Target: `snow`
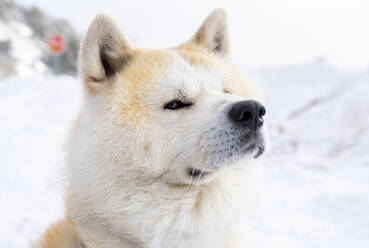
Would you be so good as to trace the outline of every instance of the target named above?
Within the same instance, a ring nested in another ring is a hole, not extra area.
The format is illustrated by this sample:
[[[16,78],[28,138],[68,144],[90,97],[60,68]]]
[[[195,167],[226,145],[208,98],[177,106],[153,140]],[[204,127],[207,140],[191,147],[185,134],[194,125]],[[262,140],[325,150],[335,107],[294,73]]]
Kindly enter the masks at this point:
[[[270,154],[265,158],[263,169],[265,173],[265,184],[263,202],[252,218],[253,228],[250,238],[253,243],[249,247],[332,247],[339,248],[356,247],[368,247],[369,241],[369,103],[368,95],[369,85],[369,70],[359,73],[345,73],[332,68],[323,61],[319,60],[304,65],[279,68],[259,69],[253,75],[259,78],[266,92],[266,102],[270,121],[272,146]]]
[[[300,65],[274,68],[247,69],[248,73],[260,83],[265,92],[265,100],[271,140],[271,150],[264,158],[261,168],[264,175],[261,194],[262,201],[249,218],[250,231],[249,236],[250,247],[259,248],[277,247],[294,248],[345,248],[349,247],[362,248],[369,246],[369,109],[369,70],[358,73],[340,71],[327,64],[323,59]],[[0,211],[1,215],[0,230],[0,247],[12,248],[27,247],[30,240],[34,239],[52,222],[63,214],[62,188],[63,184],[59,175],[63,162],[63,144],[72,120],[78,111],[80,99],[80,83],[75,77],[40,75],[32,77],[17,76],[0,81]]]
[[[62,183],[59,175],[62,159],[63,150],[62,146],[68,131],[71,121],[76,114],[80,99],[79,82],[74,78],[65,76],[57,77],[22,78],[18,77],[10,78],[0,83],[0,163],[0,213],[1,218],[0,231],[0,247],[28,247],[29,242],[37,236],[54,220],[61,216],[63,212],[62,189]]]

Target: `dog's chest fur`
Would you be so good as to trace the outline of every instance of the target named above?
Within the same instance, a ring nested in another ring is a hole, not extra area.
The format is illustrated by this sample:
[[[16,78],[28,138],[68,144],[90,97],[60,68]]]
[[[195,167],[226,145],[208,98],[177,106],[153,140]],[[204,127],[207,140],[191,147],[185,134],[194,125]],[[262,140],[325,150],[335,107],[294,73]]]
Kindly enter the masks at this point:
[[[229,176],[202,188],[163,187],[163,185],[147,188],[137,191],[129,191],[129,186],[119,199],[113,196],[105,197],[103,201],[110,201],[110,213],[102,214],[104,210],[103,204],[96,204],[96,200],[91,195],[85,199],[79,194],[77,203],[70,202],[71,206],[73,219],[77,221],[81,238],[86,247],[145,247],[149,248],[164,247],[183,247],[222,247],[227,236],[232,230],[237,212],[235,206],[240,207],[239,189],[235,188],[228,180],[235,180],[234,176]],[[97,193],[96,197],[101,201],[102,195]],[[112,215],[112,209],[116,210],[116,214]],[[83,207],[79,204],[84,201]],[[116,202],[111,201],[114,197]]]

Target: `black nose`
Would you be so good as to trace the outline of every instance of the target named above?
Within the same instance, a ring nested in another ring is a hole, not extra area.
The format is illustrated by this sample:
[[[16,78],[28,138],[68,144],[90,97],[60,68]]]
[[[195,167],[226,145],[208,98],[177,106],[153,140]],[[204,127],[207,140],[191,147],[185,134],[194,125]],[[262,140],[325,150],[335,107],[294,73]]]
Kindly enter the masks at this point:
[[[236,103],[232,106],[230,111],[229,114],[232,120],[238,123],[242,124],[246,127],[253,130],[256,130],[263,125],[263,116],[264,116],[266,112],[265,107],[258,102],[254,100],[244,100],[246,101],[241,101]]]

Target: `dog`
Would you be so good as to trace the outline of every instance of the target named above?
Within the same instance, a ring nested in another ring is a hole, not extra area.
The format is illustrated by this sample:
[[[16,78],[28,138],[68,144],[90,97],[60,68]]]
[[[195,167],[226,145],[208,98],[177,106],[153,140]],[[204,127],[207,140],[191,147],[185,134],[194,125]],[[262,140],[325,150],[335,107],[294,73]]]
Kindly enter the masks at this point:
[[[223,9],[217,9],[210,14],[190,40],[176,47],[160,50],[136,48],[128,44],[116,23],[105,14],[98,15],[91,24],[81,44],[79,60],[79,71],[83,84],[84,100],[67,142],[66,161],[66,209],[65,218],[52,225],[38,241],[33,244],[33,248],[94,248],[137,247],[148,248],[179,247],[183,248],[210,247],[236,247],[236,241],[244,238],[235,236],[238,221],[247,202],[248,182],[253,179],[247,168],[265,151],[265,127],[264,123],[265,107],[260,103],[258,91],[254,85],[250,84],[228,59],[229,46],[226,15]]]

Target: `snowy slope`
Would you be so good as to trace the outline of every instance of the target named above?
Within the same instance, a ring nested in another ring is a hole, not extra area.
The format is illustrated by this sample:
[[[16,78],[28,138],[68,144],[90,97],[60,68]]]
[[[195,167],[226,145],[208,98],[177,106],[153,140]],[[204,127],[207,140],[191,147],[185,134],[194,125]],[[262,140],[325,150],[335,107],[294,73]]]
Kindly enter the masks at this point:
[[[345,73],[331,67],[322,60],[318,60],[302,65],[286,67],[249,70],[250,74],[260,82],[265,91],[265,95],[272,147],[269,155],[265,156],[262,168],[265,178],[261,197],[262,201],[250,218],[251,230],[249,236],[250,247],[259,248],[279,247],[290,248],[346,248],[350,247],[363,248],[369,246],[369,96],[369,70],[359,73]],[[11,248],[27,247],[29,240],[33,239],[52,221],[63,214],[62,185],[59,174],[62,163],[63,144],[70,122],[77,113],[80,99],[80,84],[76,78],[63,76],[59,77],[43,76],[36,78],[12,77],[0,83],[0,211],[1,215],[0,230],[0,247]]]

